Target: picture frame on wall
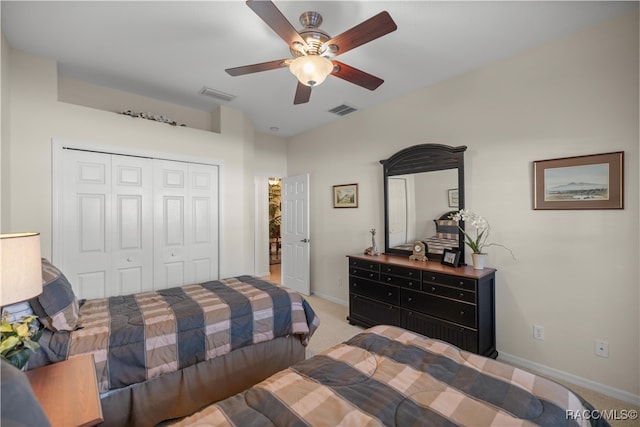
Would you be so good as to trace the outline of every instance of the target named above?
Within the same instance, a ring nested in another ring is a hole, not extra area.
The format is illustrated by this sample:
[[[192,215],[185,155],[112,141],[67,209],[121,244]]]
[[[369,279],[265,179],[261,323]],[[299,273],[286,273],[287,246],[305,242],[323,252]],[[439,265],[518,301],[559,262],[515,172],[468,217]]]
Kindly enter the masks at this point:
[[[448,192],[448,206],[451,208],[458,208],[459,206],[459,195],[457,187],[456,189],[449,189]]]
[[[352,184],[333,185],[333,208],[358,208],[358,183]]]
[[[623,209],[623,169],[624,151],[544,160],[533,161],[533,210],[569,210],[592,209]]]
[[[459,265],[461,251],[456,249],[444,249],[441,261],[441,264],[450,266],[454,267],[458,267]]]

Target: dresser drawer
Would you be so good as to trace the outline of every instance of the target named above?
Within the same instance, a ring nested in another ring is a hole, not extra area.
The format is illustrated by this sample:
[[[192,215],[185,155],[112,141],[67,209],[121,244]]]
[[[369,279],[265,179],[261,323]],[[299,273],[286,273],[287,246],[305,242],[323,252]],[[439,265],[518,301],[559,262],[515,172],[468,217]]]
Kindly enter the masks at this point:
[[[455,301],[447,298],[442,298],[434,295],[402,289],[401,294],[401,303],[402,307],[408,310],[416,311],[469,327],[476,328],[476,306],[473,304]]]
[[[427,284],[428,283],[441,284],[460,288],[472,291],[476,291],[476,280],[468,278],[432,272],[423,272],[423,283]]]
[[[399,305],[400,299],[400,288],[396,286],[388,285],[364,279],[354,277],[350,277],[349,284],[349,292],[357,294],[375,299],[388,304]]]
[[[402,310],[401,315],[402,321],[401,326],[406,329],[415,331],[429,337],[446,341],[464,350],[476,353],[478,352],[478,331],[438,319],[416,312]]]
[[[380,276],[378,272],[377,271],[373,271],[360,268],[350,267],[349,272],[350,276],[355,276],[372,280],[379,280]]]
[[[475,292],[463,289],[445,286],[429,283],[425,283],[422,287],[422,291],[435,295],[450,298],[467,302],[472,303],[476,303],[475,296]]]
[[[382,273],[380,277],[381,282],[388,284],[409,288],[409,289],[420,290],[421,288],[421,284],[419,278],[411,278],[396,276]]]
[[[353,323],[357,323],[362,325],[368,327],[380,324],[396,325],[400,325],[400,308],[396,306],[379,302],[357,294],[350,294],[349,321]]]
[[[349,264],[350,268],[353,267],[364,269],[373,270],[377,272],[379,272],[380,268],[380,264],[375,262],[353,258],[349,258]]]
[[[397,276],[401,276],[412,279],[420,280],[420,270],[404,267],[397,266],[395,265],[383,264],[380,268],[381,273]]]

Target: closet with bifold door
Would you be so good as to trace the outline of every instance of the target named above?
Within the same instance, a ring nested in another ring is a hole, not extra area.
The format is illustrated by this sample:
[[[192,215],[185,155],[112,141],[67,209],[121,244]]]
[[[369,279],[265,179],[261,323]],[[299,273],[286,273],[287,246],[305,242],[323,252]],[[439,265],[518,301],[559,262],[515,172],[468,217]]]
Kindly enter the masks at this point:
[[[60,146],[54,158],[54,224],[53,261],[69,279],[78,298],[97,298],[155,290],[218,279],[219,269],[218,226],[219,222],[218,191],[219,168],[215,165],[84,150]]]

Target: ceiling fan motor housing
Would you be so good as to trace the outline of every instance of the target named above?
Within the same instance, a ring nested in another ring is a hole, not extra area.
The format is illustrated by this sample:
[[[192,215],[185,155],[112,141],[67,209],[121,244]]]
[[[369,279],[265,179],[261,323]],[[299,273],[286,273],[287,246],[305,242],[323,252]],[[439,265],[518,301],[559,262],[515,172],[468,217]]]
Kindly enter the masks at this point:
[[[326,49],[326,47],[322,48],[324,43],[332,38],[325,32],[318,28],[324,20],[318,12],[312,11],[308,11],[301,14],[299,20],[303,27],[303,29],[298,32],[305,41],[307,45],[307,48],[305,48],[295,41],[290,48],[291,53],[295,56],[312,55],[322,55]]]

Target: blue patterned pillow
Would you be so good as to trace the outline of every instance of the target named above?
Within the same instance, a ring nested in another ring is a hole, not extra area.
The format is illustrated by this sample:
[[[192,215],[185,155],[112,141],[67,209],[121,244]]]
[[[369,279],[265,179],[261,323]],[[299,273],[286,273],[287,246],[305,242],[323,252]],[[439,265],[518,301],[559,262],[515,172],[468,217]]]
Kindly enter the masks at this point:
[[[30,300],[31,305],[40,322],[48,329],[52,331],[72,331],[76,328],[78,319],[79,304],[77,299],[69,282],[59,269],[54,266],[47,260],[42,258],[42,267],[43,293]]]

